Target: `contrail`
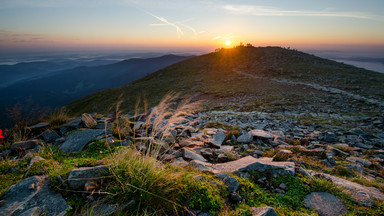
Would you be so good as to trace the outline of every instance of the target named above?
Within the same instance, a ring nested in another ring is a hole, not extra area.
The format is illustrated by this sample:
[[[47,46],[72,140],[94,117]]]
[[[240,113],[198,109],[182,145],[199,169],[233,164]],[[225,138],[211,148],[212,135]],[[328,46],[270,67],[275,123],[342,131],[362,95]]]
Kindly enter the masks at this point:
[[[158,25],[156,26],[162,25],[166,25],[173,26],[176,30],[177,36],[180,38],[183,34],[184,36],[184,34],[180,27],[174,23],[170,22],[166,19],[162,17],[157,16],[149,12],[146,13],[157,19],[161,21],[162,22],[164,23],[162,24],[152,24],[153,26]]]

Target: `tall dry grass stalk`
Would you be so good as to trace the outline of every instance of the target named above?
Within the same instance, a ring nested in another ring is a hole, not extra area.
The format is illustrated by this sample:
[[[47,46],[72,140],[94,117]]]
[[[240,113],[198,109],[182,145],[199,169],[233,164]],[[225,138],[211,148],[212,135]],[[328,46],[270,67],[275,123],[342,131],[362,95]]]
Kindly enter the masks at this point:
[[[180,125],[183,121],[185,124],[191,121],[184,117],[192,114],[196,112],[202,108],[202,101],[193,101],[194,97],[188,97],[180,100],[179,94],[171,92],[166,95],[156,107],[154,107],[146,118],[145,125],[146,123],[146,133],[149,138],[149,144],[147,152],[147,155],[151,154],[155,157],[161,156],[165,152],[172,147],[173,143],[167,143],[167,138],[168,140],[172,136],[172,131],[176,125]]]

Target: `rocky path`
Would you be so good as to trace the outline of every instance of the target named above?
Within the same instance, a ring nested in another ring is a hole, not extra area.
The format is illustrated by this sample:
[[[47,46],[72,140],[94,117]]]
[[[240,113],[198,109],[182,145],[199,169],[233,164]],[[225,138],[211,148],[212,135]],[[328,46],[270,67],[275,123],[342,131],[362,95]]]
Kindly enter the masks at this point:
[[[56,145],[64,154],[84,151],[96,141],[106,141],[112,145],[130,149],[132,142],[138,152],[147,153],[151,145],[158,146],[162,153],[158,158],[162,163],[185,167],[191,167],[215,176],[228,187],[228,202],[234,204],[245,201],[239,194],[240,181],[229,175],[235,175],[239,178],[249,178],[255,172],[263,176],[255,181],[264,190],[283,195],[290,189],[286,185],[272,186],[266,176],[289,176],[296,178],[298,174],[313,178],[327,178],[347,193],[362,207],[374,208],[384,201],[384,195],[378,182],[383,182],[384,178],[381,172],[384,168],[384,132],[379,130],[377,134],[370,133],[357,128],[348,130],[337,127],[324,127],[320,125],[302,125],[292,120],[282,120],[275,118],[273,113],[220,111],[211,111],[185,115],[172,123],[167,119],[161,119],[162,129],[151,135],[147,133],[147,127],[154,127],[152,122],[148,123],[144,114],[133,126],[135,138],[128,136],[126,140],[117,141],[111,130],[117,122],[114,116],[96,118],[96,115],[84,114],[80,117],[63,125],[57,130],[46,129],[50,124],[40,124],[29,127],[42,132],[32,140],[14,143],[9,150],[4,150],[0,155],[10,157],[15,161],[38,154],[45,145]],[[48,188],[49,179],[42,169],[38,175],[26,178],[10,188],[0,200],[0,214],[14,212],[16,216],[30,211],[44,212],[48,215],[63,215],[68,206],[62,196]],[[60,176],[55,177],[72,190],[80,193],[93,184],[99,184],[108,171],[108,164],[94,167],[80,167],[72,169],[64,181]],[[339,197],[326,193],[313,191],[305,197],[305,207],[316,209],[320,215],[337,215],[347,213],[347,208]],[[366,180],[368,187],[344,178],[349,175],[357,175]],[[256,212],[272,212],[271,215],[277,215],[272,207],[252,208],[253,215],[264,215]],[[122,208],[115,204],[102,204],[102,211],[115,212]],[[45,159],[38,156],[31,158],[29,167]],[[47,200],[57,198],[59,204],[50,206],[46,205]],[[23,194],[27,193],[33,193],[27,200]],[[93,202],[94,198],[90,195],[85,197]],[[212,215],[204,212],[195,215]],[[34,192],[40,188],[44,188],[40,193]],[[24,208],[13,203],[23,203]],[[129,116],[133,121],[137,117]],[[44,199],[40,201],[44,194]]]
[[[368,103],[384,107],[384,102],[379,101],[374,99],[367,98],[360,95],[355,94],[335,88],[322,86],[318,84],[297,81],[293,81],[285,79],[280,79],[263,77],[252,74],[247,73],[243,71],[236,69],[232,70],[237,74],[257,79],[268,79],[275,82],[291,85],[300,85],[309,87],[318,90],[332,94],[339,94],[344,95],[357,100],[363,100],[367,102]]]

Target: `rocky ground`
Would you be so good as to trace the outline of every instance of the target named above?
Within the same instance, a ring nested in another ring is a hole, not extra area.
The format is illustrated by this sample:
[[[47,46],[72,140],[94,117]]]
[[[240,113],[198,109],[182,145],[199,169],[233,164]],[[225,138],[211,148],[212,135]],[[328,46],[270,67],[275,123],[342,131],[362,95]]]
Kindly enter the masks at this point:
[[[52,129],[48,123],[40,123],[27,128],[31,136],[30,140],[13,143],[1,151],[1,188],[0,215],[55,215],[78,214],[79,210],[74,208],[73,194],[91,209],[85,214],[98,215],[106,215],[119,214],[139,204],[140,196],[113,203],[107,201],[110,194],[107,188],[100,187],[103,178],[109,175],[113,165],[97,161],[109,155],[104,148],[134,148],[143,155],[154,155],[161,163],[194,170],[194,181],[207,182],[211,185],[223,185],[227,192],[222,196],[227,210],[212,211],[202,204],[193,206],[183,203],[188,209],[181,214],[188,215],[292,215],[339,215],[343,214],[356,215],[379,215],[383,213],[384,192],[384,150],[383,118],[354,117],[349,128],[322,123],[311,123],[299,121],[300,113],[285,112],[269,113],[263,112],[208,111],[181,115],[174,119],[156,114],[129,116],[86,114],[57,128]],[[260,188],[259,194],[249,195],[248,186]],[[87,158],[91,153],[96,162],[84,162],[80,158]],[[292,201],[287,204],[285,200],[297,199],[297,203]],[[340,117],[328,113],[327,117]],[[253,199],[264,199],[260,202],[254,202]],[[70,162],[66,162],[66,157],[71,157]],[[315,184],[328,185],[323,188]],[[96,190],[89,190],[96,186],[100,188]],[[125,118],[127,124],[121,125]]]

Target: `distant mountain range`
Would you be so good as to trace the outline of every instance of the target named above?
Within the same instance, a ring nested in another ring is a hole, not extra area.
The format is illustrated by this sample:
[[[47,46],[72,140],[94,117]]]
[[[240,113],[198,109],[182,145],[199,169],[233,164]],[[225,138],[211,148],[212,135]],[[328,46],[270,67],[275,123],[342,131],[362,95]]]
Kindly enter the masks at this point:
[[[0,102],[0,126],[3,127],[9,123],[7,116],[6,108],[12,107],[17,103],[22,107],[29,106],[29,111],[33,107],[41,109],[47,109],[51,110],[87,95],[102,90],[120,86],[145,76],[162,68],[191,57],[191,56],[164,55],[160,57],[144,59],[138,58],[134,58],[107,65],[99,65],[104,63],[108,63],[108,60],[104,61],[100,60],[88,63],[88,65],[98,65],[96,66],[82,66],[69,69],[67,68],[73,66],[73,62],[63,62],[59,63],[55,62],[45,62],[23,63],[12,65],[0,65],[0,75],[4,78],[0,82],[0,86],[5,86],[0,89],[1,93]]]

